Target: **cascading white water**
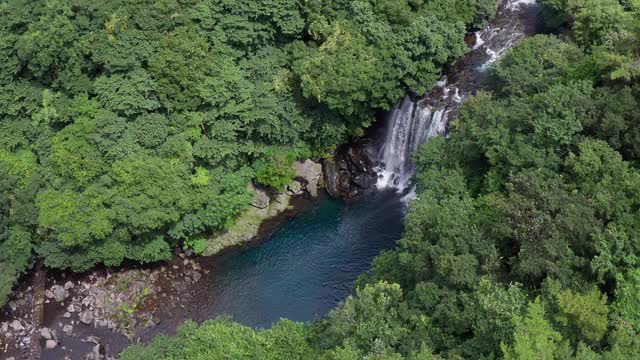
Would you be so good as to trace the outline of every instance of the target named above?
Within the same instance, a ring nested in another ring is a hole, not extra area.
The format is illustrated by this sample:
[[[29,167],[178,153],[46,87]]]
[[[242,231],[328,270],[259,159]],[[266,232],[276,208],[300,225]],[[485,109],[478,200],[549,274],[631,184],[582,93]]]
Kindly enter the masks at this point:
[[[410,188],[415,169],[411,156],[430,138],[445,133],[450,119],[455,115],[466,98],[475,93],[488,66],[494,62],[526,36],[535,33],[537,29],[537,9],[536,0],[505,0],[499,5],[497,20],[482,30],[475,33],[476,39],[471,51],[454,66],[456,72],[442,78],[434,89],[417,102],[406,97],[395,105],[388,115],[384,141],[374,153],[379,164],[375,169],[379,176],[377,184],[378,189],[393,188],[405,193],[408,199],[412,198]]]
[[[396,105],[390,114],[389,128],[386,134],[386,138],[379,155],[381,161],[377,169],[379,173],[378,188],[392,187],[402,191],[408,186],[415,170],[411,157],[414,152],[431,137],[443,134],[446,130],[446,108],[435,108],[429,105],[422,107],[407,97]]]

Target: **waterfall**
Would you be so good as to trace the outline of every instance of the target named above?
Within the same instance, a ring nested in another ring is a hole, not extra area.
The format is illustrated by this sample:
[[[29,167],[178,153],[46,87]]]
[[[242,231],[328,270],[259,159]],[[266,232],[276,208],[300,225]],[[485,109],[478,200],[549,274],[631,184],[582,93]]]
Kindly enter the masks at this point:
[[[414,152],[431,137],[443,134],[446,129],[447,107],[437,108],[429,105],[422,107],[407,97],[393,108],[389,115],[389,128],[386,132],[386,137],[378,155],[380,163],[377,169],[379,175],[378,188],[385,188],[392,187],[404,192],[410,182],[415,170],[411,157]]]
[[[418,148],[434,136],[445,134],[449,120],[456,115],[465,99],[474,94],[479,88],[488,67],[526,36],[536,33],[539,29],[538,5],[535,0],[504,0],[499,6],[496,18],[489,26],[475,33],[475,42],[470,51],[452,67],[453,71],[438,82],[436,87],[416,102],[407,97],[398,102],[387,115],[385,132],[383,142],[373,152],[379,165],[374,169],[378,174],[377,188],[393,188],[411,198],[411,182],[416,169],[411,157]]]

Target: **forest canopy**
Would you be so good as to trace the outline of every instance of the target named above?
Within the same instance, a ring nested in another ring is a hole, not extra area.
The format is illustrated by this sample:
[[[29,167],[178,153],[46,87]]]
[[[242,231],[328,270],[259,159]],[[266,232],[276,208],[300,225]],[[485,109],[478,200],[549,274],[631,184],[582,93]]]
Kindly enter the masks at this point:
[[[0,2],[0,259],[0,304],[4,303],[17,277],[41,259],[47,267],[84,271],[98,264],[117,267],[125,258],[143,263],[169,259],[172,247],[229,226],[250,201],[246,183],[252,180],[278,189],[288,182],[290,162],[298,158],[321,156],[367,127],[378,109],[387,109],[405,93],[423,93],[440,75],[444,66],[465,52],[464,32],[483,25],[496,9],[492,0],[423,1],[371,0],[348,1],[338,0],[125,0],[103,1],[69,0],[8,0]]]
[[[592,360],[637,359],[640,352],[640,152],[640,8],[635,1],[598,0],[544,0],[543,7],[548,28],[560,34],[539,35],[521,42],[490,69],[490,78],[479,94],[467,102],[446,136],[432,139],[416,153],[418,199],[411,202],[399,248],[376,257],[372,272],[359,278],[353,294],[324,319],[296,328],[285,320],[268,331],[245,330],[245,336],[214,343],[199,340],[242,327],[227,320],[216,320],[197,327],[189,322],[177,338],[159,338],[147,347],[133,346],[123,354],[123,359],[194,358],[205,353],[216,359],[220,347],[251,339],[275,346],[268,351],[276,358],[349,360],[353,359],[561,359]],[[286,326],[291,328],[286,343],[266,340]],[[260,353],[247,350],[244,358],[261,358]]]

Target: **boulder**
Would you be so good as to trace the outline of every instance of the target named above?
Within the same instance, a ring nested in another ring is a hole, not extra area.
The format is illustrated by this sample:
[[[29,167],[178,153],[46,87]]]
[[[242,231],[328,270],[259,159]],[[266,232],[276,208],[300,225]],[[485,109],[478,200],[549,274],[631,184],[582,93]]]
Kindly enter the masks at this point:
[[[11,328],[15,331],[22,331],[25,329],[19,320],[14,320],[11,324]]]
[[[254,194],[252,199],[249,204],[259,209],[263,209],[269,206],[270,202],[270,198],[266,190],[262,188],[256,187],[253,183],[249,183],[249,190]]]
[[[58,345],[57,341],[53,340],[47,340],[45,344],[45,346],[46,350],[50,350],[54,349]]]
[[[353,178],[353,182],[359,187],[364,189],[368,189],[369,188],[376,184],[377,180],[377,176],[375,174],[363,173],[358,175]]]
[[[79,314],[79,320],[83,323],[88,325],[92,323],[93,319],[93,315],[91,311],[87,310],[86,310]]]
[[[74,329],[72,325],[71,325],[68,324],[63,326],[62,331],[68,336],[70,336],[72,334],[73,330]]]
[[[303,186],[299,181],[295,180],[294,179],[287,187],[288,190],[290,195],[297,196],[303,194],[304,190],[303,191]]]
[[[45,327],[45,328],[40,329],[40,333],[43,338],[47,340],[51,340],[54,339],[51,329]]]
[[[334,158],[328,158],[323,162],[324,168],[324,175],[325,187],[327,191],[332,197],[337,198],[341,198],[341,192],[339,188],[339,182],[341,170]]]
[[[308,183],[306,187],[307,192],[314,198],[318,196],[319,180],[321,179],[315,179]]]
[[[194,282],[198,282],[201,278],[202,276],[199,272],[193,271],[192,273],[192,277]]]
[[[322,165],[311,160],[308,159],[303,162],[301,161],[294,162],[293,167],[297,178],[301,178],[307,183],[311,183],[312,181],[320,179],[322,176]]]
[[[57,302],[61,302],[65,300],[67,296],[67,293],[64,287],[59,285],[54,285],[51,289],[54,295],[54,297]]]

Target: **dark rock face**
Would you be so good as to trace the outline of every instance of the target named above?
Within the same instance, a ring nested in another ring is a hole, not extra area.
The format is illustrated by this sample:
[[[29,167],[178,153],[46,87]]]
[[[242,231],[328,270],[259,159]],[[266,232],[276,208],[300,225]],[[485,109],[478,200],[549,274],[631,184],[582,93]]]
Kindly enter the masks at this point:
[[[326,190],[334,198],[349,200],[354,198],[371,188],[377,183],[377,175],[373,169],[373,164],[363,147],[356,145],[347,145],[338,149],[333,158],[326,159],[323,164],[324,168],[324,177]]]

